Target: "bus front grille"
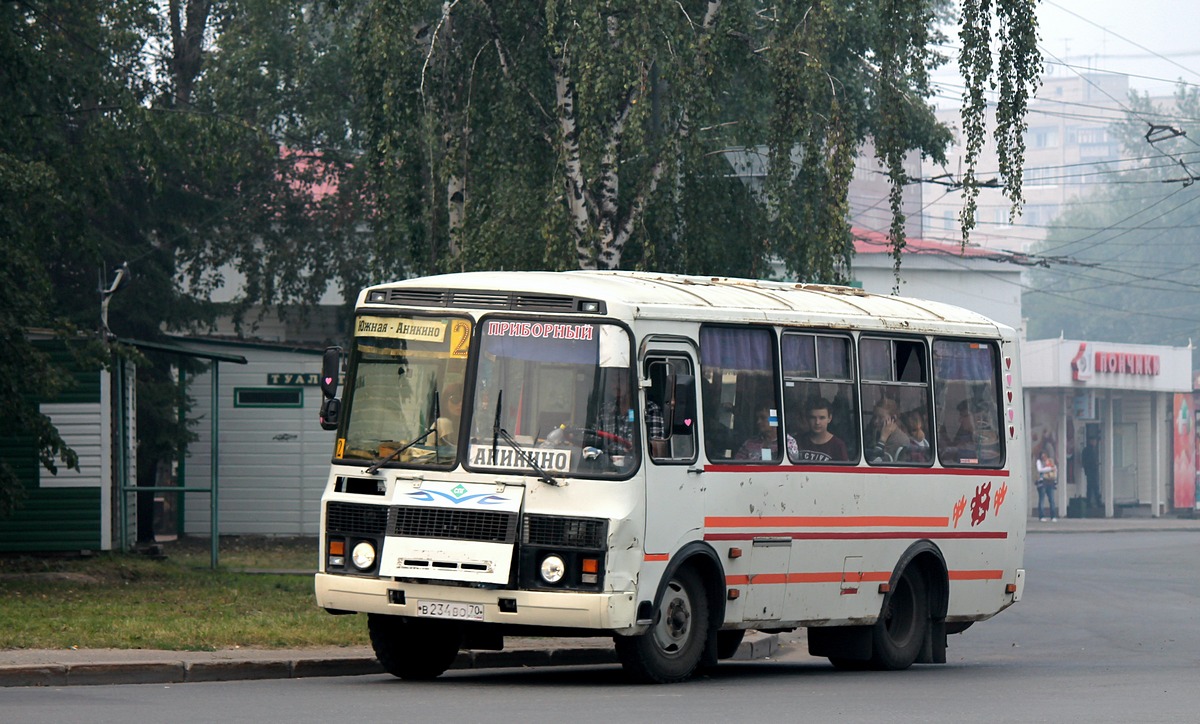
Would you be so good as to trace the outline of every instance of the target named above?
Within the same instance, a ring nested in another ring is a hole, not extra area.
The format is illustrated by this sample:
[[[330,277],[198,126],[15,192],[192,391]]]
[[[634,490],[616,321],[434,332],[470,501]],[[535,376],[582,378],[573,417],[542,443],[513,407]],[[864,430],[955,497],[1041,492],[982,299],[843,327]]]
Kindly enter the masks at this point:
[[[326,528],[328,532],[337,534],[381,537],[387,528],[388,509],[382,506],[337,502],[330,502],[327,507],[326,518]]]
[[[395,536],[504,543],[515,543],[517,520],[517,513],[398,506],[391,509],[391,515],[388,525],[388,534]]]
[[[523,542],[531,545],[550,547],[565,547],[603,550],[607,543],[607,521],[601,519],[581,518],[539,515],[527,515],[524,520]]]

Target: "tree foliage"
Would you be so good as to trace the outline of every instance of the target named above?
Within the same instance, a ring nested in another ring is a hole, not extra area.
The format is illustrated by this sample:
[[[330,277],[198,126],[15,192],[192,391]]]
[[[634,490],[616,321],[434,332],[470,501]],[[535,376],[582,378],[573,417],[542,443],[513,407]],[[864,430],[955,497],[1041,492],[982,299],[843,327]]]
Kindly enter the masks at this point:
[[[469,268],[610,268],[647,266],[708,273],[713,247],[739,251],[718,268],[725,273],[764,275],[771,259],[781,260],[790,273],[811,280],[835,280],[846,272],[850,259],[846,193],[859,149],[869,136],[892,183],[892,235],[897,261],[904,242],[900,192],[907,181],[901,161],[910,152],[941,159],[950,135],[931,113],[929,71],[945,61],[935,50],[949,6],[944,0],[776,3],[735,0],[646,3],[624,1],[509,3],[498,0],[373,0],[363,18],[356,55],[360,95],[379,100],[364,110],[365,155],[378,205],[377,254],[402,259],[407,273]],[[1039,70],[1033,0],[970,0],[962,32],[970,98],[982,103],[987,86],[999,87],[1001,167],[1013,200],[1018,203],[1024,106]],[[968,139],[983,139],[983,114],[967,116]],[[758,178],[748,195],[738,186],[748,169]],[[974,225],[973,206],[967,206],[963,231]],[[1001,50],[998,62],[991,61],[995,42]],[[733,197],[750,206],[727,207]]]
[[[109,327],[120,337],[154,340],[168,331],[205,331],[223,314],[250,333],[261,313],[310,308],[332,286],[351,299],[358,288],[384,279],[460,269],[642,268],[703,274],[770,275],[777,259],[790,274],[815,282],[841,279],[850,261],[846,193],[859,147],[869,136],[892,181],[893,239],[897,255],[904,244],[899,203],[905,153],[941,155],[949,136],[930,113],[929,71],[944,60],[934,51],[950,0],[812,0],[801,3],[713,0],[648,3],[635,0],[372,0],[360,4],[319,0],[59,0],[0,2],[0,225],[7,251],[0,272],[0,327],[5,400],[21,427],[36,432],[43,463],[74,462],[70,451],[30,401],[51,395],[64,378],[26,340],[28,328],[93,331],[97,326],[98,288],[114,265],[128,260],[135,282],[111,300]],[[968,0],[963,62],[972,89],[999,82],[1010,171],[1020,165],[1020,128],[1035,55],[1032,0]],[[177,395],[169,368],[180,360],[147,354],[138,368],[142,411],[139,470],[156,471],[189,437],[186,421],[166,403]],[[234,282],[240,290],[232,305],[212,304],[212,292]],[[998,37],[1001,54],[996,69],[986,48]]]
[[[1200,204],[1187,159],[1197,151],[1194,139],[1200,130],[1200,90],[1181,85],[1172,105],[1156,105],[1143,95],[1130,99],[1130,113],[1112,129],[1125,147],[1124,157],[1135,159],[1090,194],[1071,203],[1055,221],[1047,239],[1036,251],[1051,264],[1031,274],[1032,288],[1023,295],[1023,308],[1029,319],[1029,338],[1067,337],[1078,339],[1183,346],[1197,339],[1196,273],[1200,266]],[[1151,122],[1160,129],[1148,136]]]
[[[346,46],[352,19],[273,0],[104,3],[97,0],[67,0],[52,4],[24,0],[0,4],[0,128],[0,229],[7,249],[0,276],[4,299],[0,328],[7,342],[3,357],[4,401],[18,427],[35,435],[42,465],[53,471],[55,460],[72,466],[76,458],[35,403],[60,391],[69,379],[29,342],[28,330],[43,327],[66,334],[81,330],[101,346],[109,340],[98,334],[99,286],[108,283],[110,267],[128,261],[135,281],[111,299],[108,324],[115,336],[154,341],[171,331],[208,329],[221,312],[241,318],[253,305],[310,304],[348,267],[338,243],[359,233],[360,201],[353,188],[353,149],[344,142],[350,133],[342,80],[348,73],[348,55],[328,48]],[[139,360],[139,472],[153,475],[191,436],[174,403],[178,395],[170,368],[188,361],[149,352]],[[246,290],[230,310],[209,301],[228,268],[245,278]],[[0,489],[17,490],[13,470],[0,470]],[[351,272],[343,275],[356,285],[364,278]],[[222,53],[210,44],[220,31]]]

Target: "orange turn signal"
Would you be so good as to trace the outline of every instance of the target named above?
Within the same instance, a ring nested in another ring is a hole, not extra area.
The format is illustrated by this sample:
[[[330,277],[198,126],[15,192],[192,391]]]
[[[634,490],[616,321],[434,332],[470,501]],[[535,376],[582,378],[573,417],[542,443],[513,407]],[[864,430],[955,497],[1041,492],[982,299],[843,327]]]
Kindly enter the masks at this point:
[[[583,573],[591,573],[593,574],[598,573],[598,559],[590,559],[584,558],[581,567]]]
[[[328,551],[330,555],[338,555],[336,556],[344,555],[344,549],[345,545],[343,540],[334,540],[329,542]]]

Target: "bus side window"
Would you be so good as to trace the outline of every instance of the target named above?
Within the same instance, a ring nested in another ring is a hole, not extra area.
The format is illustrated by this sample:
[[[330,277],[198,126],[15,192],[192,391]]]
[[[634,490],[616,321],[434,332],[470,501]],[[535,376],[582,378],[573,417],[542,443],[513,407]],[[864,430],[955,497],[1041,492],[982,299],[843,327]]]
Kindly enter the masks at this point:
[[[645,390],[644,416],[646,432],[646,448],[655,462],[691,462],[695,460],[696,445],[695,394],[695,381],[690,360],[684,356],[648,360],[644,373],[651,384]]]
[[[931,415],[927,348],[923,340],[864,338],[860,342],[862,375],[864,451],[869,463],[881,465],[929,465],[932,461],[929,422]]]
[[[787,456],[779,456],[783,425],[779,421],[780,410],[775,360],[775,346],[772,330],[763,327],[703,326],[700,333],[701,373],[704,386],[704,404],[705,452],[710,460],[729,461],[743,455],[742,459],[757,462],[776,463]],[[775,417],[765,435],[774,439],[765,439],[757,421],[761,413]]]
[[[1003,437],[998,404],[998,369],[994,344],[965,340],[936,340],[933,344],[933,371],[935,384],[937,445],[938,458],[944,465],[994,467],[1001,466],[1004,461]]]
[[[795,463],[856,463],[860,455],[857,406],[853,382],[852,346],[849,337],[830,334],[809,334],[788,332],[783,335],[781,350],[787,431],[798,443],[798,454],[792,457]],[[817,425],[824,419],[825,432],[812,430],[813,415],[818,415]]]

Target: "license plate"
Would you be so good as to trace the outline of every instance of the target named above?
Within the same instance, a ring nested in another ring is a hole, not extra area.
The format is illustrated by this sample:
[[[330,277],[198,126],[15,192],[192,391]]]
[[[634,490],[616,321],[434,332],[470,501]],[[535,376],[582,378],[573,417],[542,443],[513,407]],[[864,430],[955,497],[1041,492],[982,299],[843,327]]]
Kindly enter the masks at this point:
[[[483,604],[436,601],[419,601],[415,604],[418,616],[459,620],[484,621],[484,608]]]

